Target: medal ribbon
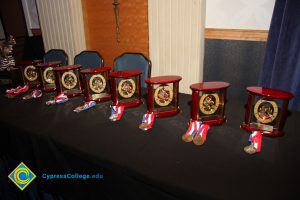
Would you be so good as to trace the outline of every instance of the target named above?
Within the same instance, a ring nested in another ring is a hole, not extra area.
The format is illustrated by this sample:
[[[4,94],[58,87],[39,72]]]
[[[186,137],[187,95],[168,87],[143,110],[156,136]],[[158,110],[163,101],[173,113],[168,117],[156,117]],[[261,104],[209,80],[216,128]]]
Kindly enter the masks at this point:
[[[23,100],[27,100],[33,98],[40,98],[42,95],[42,91],[37,89],[33,91],[32,90],[31,94],[26,95],[22,97]]]
[[[151,129],[154,123],[154,119],[155,119],[154,113],[148,113],[143,115],[142,123],[145,124],[143,123],[147,124],[147,126],[146,130]]]
[[[202,121],[196,121],[190,120],[189,127],[185,134],[188,135],[195,135],[199,134],[201,125],[202,123]]]
[[[116,121],[120,120],[123,114],[124,110],[124,106],[111,106],[111,114],[110,118],[114,121]]]
[[[96,105],[96,102],[94,101],[87,101],[83,104],[85,105],[79,106],[72,111],[79,113],[77,112],[80,112],[86,110]]]
[[[249,138],[249,140],[253,146],[257,149],[257,152],[260,152],[261,151],[262,135],[263,133],[260,131],[253,131]]]
[[[203,139],[205,142],[206,140],[207,133],[210,127],[208,124],[201,124],[201,125],[200,129],[199,129],[197,134],[194,136],[200,135]]]
[[[8,90],[6,90],[6,94],[17,95],[21,93],[27,92],[29,88],[29,86],[27,85],[22,86],[24,87],[19,86],[15,88],[12,88]]]

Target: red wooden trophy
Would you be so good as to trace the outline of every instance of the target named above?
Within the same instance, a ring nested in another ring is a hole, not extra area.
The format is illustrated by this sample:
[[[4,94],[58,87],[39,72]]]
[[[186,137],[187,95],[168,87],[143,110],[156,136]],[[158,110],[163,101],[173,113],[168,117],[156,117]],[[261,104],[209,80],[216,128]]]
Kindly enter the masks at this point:
[[[42,84],[42,90],[46,92],[53,91],[57,90],[56,89],[55,80],[55,75],[53,69],[57,67],[60,67],[62,63],[61,61],[53,61],[55,62],[43,63],[37,64],[36,66],[38,69],[40,81]]]
[[[218,125],[224,123],[226,120],[225,115],[226,91],[230,84],[225,82],[202,82],[204,83],[199,83],[191,85],[190,87],[192,90],[192,120],[198,120],[202,121],[202,123],[210,125]]]
[[[226,95],[227,89],[230,85],[229,83],[225,82],[203,82],[201,83],[194,84],[189,87],[192,89],[192,115],[191,119],[189,123],[189,127],[185,134],[182,137],[183,141],[188,142],[193,141],[195,145],[202,145],[206,140],[206,136],[209,129],[211,125],[220,125],[226,121],[225,114]]]
[[[122,71],[118,71],[112,72],[110,73],[112,92],[112,105],[115,106],[124,106],[124,108],[130,107],[134,107],[139,105],[142,103],[141,98],[141,83],[140,76],[143,72],[140,70],[126,70]]]
[[[182,78],[179,76],[157,76],[159,77],[154,77],[146,79],[145,82],[149,85],[147,86],[148,92],[148,109],[147,114],[144,115],[142,122],[139,127],[140,129],[145,130],[152,128],[153,122],[155,117],[165,117],[175,115],[180,112],[179,103],[179,82]]]
[[[20,67],[20,69],[24,85],[28,85],[30,89],[31,88],[37,88],[40,86],[39,75],[38,70],[37,72],[36,65],[43,62],[41,61],[43,60],[34,60],[32,61],[24,61],[17,63],[16,67]]]
[[[85,101],[98,101],[96,102],[106,101],[111,99],[110,87],[109,82],[109,73],[111,69],[110,67],[100,67],[96,68],[93,68],[82,70],[80,72],[83,82],[85,98]]]
[[[126,70],[122,71],[118,71],[112,72],[110,74],[112,93],[112,107],[110,119],[114,121],[120,120],[124,110],[124,108],[133,107],[140,105],[142,103],[141,98],[141,77],[142,71],[140,70]]]
[[[249,132],[255,131],[259,131],[263,132],[263,136],[276,137],[283,136],[284,134],[283,129],[286,118],[286,114],[289,100],[293,98],[293,94],[286,91],[268,88],[258,87],[247,87],[248,96],[249,94],[248,99],[244,122],[242,123],[241,128]]]
[[[57,89],[58,94],[63,94],[67,96],[68,97],[72,97],[76,96],[81,95],[82,92],[80,80],[80,76],[79,76],[81,68],[81,65],[68,65],[70,66],[65,66],[54,68],[53,70],[55,73],[55,81]]]

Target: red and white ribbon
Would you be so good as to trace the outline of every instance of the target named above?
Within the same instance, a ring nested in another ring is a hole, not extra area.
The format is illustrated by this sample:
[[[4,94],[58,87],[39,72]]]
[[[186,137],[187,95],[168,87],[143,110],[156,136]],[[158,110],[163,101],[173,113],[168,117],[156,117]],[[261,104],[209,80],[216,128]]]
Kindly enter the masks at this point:
[[[108,118],[113,121],[117,121],[120,120],[123,114],[124,110],[124,106],[111,106],[111,116]]]
[[[206,141],[206,137],[209,129],[211,127],[207,124],[202,124],[199,130],[199,131],[195,136],[195,137],[199,135],[203,138],[204,141]]]
[[[72,111],[79,113],[77,112],[80,112],[86,110],[96,105],[96,102],[94,101],[87,101],[83,104],[85,105],[79,106]]]
[[[151,129],[154,123],[154,119],[155,119],[154,113],[148,113],[143,115],[142,124],[147,124],[147,127],[143,127],[144,130],[148,130]]]
[[[21,89],[22,87],[21,86],[17,86],[16,88],[7,89],[6,92],[6,94],[14,94],[14,92]]]
[[[42,91],[37,89],[33,91],[32,90],[31,94],[26,95],[21,98],[24,100],[26,100],[34,98],[38,98],[42,97]]]
[[[24,87],[19,86],[15,88],[12,88],[8,90],[6,90],[6,94],[15,95],[17,95],[21,93],[27,92],[29,90],[29,86],[27,85],[22,86]]]
[[[259,131],[253,131],[249,138],[249,140],[254,147],[256,148],[257,152],[260,152],[261,151],[262,135],[263,133]]]
[[[62,93],[61,93],[54,98],[55,103],[60,104],[64,103],[69,100],[68,99],[67,95],[66,95]]]
[[[200,128],[202,123],[203,122],[199,121],[190,120],[189,127],[185,134],[186,135],[193,135],[197,134],[200,130]]]

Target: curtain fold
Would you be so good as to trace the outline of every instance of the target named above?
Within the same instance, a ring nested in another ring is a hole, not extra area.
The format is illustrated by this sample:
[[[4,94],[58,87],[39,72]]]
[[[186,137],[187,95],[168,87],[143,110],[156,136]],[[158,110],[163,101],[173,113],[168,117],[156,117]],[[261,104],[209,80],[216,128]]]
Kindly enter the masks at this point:
[[[289,109],[300,111],[300,40],[300,0],[276,0],[270,27],[263,65],[260,76],[259,83],[260,86],[285,90],[293,93],[296,96],[290,102]]]

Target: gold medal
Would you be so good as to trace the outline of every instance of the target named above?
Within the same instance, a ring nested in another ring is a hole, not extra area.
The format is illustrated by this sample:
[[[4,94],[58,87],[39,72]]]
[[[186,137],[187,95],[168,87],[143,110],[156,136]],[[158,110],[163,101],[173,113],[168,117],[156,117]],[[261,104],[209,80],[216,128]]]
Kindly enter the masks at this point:
[[[270,101],[262,99],[259,99],[261,100],[257,101],[254,107],[254,115],[259,122],[265,124],[270,123],[277,117],[278,113],[278,107],[275,101]]]
[[[168,85],[160,85],[155,89],[154,98],[155,102],[160,106],[167,106],[172,102],[173,98],[173,88]]]
[[[257,152],[257,150],[251,143],[251,145],[244,147],[244,151],[249,154],[253,154]]]
[[[97,94],[102,93],[106,86],[106,83],[105,78],[100,74],[95,75],[91,76],[90,80],[89,81],[89,86],[91,90],[95,93],[99,93]]]
[[[125,80],[121,80],[118,85],[118,91],[121,97],[122,96],[124,98],[129,98],[133,96],[135,92],[136,88],[136,87],[135,83],[133,79],[123,79]]]
[[[189,142],[193,141],[193,134],[188,134],[190,135],[185,134],[183,135],[182,136],[182,140],[185,142]]]
[[[55,80],[55,76],[53,70],[52,70],[53,68],[51,67],[49,67],[45,69],[43,73],[43,77],[45,81],[46,82],[50,84],[53,84]]]
[[[75,72],[69,71],[68,72],[64,72],[61,79],[62,79],[62,85],[67,89],[73,89],[77,84],[77,78],[75,74],[73,73]]]
[[[203,145],[205,141],[204,140],[200,135],[197,136],[193,138],[193,143],[196,145]]]
[[[36,68],[32,65],[28,65],[30,66],[25,67],[24,71],[24,75],[27,80],[30,81],[35,81],[38,77],[38,73],[37,75]]]
[[[148,124],[147,123],[143,123],[139,125],[139,128],[143,130],[147,130],[148,128]]]
[[[214,114],[217,110],[219,106],[220,102],[220,101],[219,97],[217,93],[214,93],[210,94],[203,94],[200,99],[199,104],[200,111],[204,114],[209,115]]]

